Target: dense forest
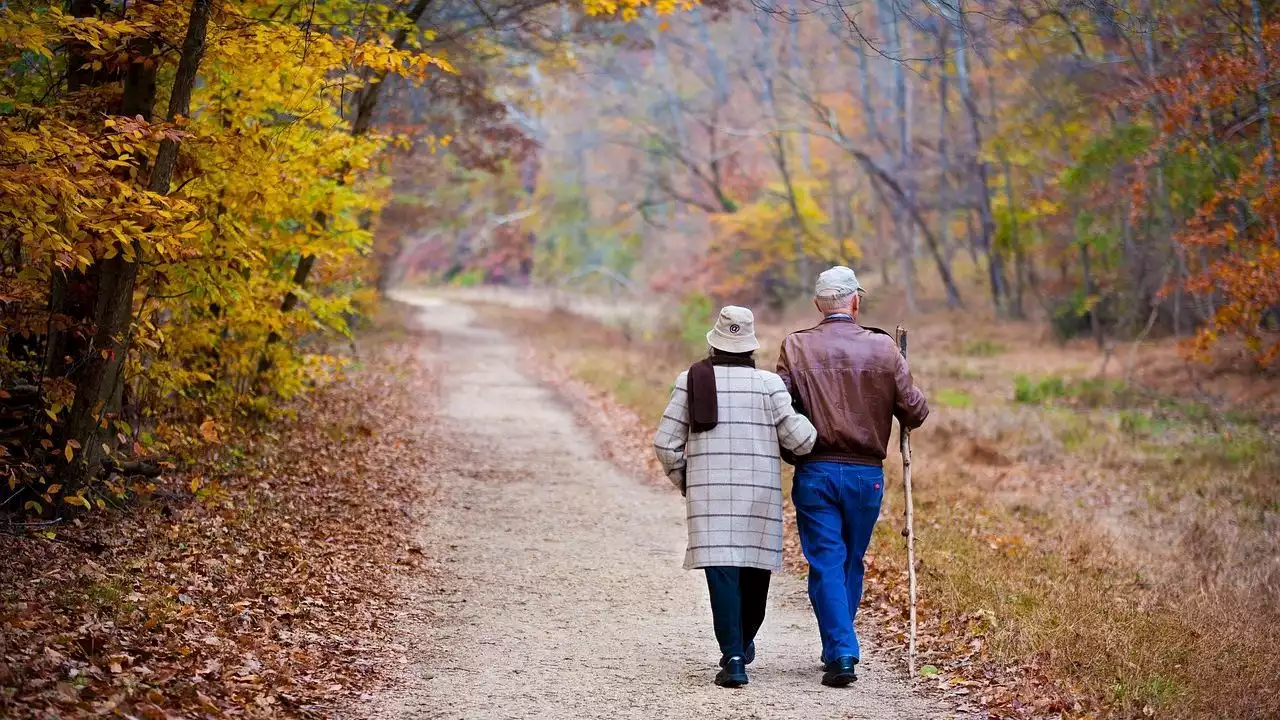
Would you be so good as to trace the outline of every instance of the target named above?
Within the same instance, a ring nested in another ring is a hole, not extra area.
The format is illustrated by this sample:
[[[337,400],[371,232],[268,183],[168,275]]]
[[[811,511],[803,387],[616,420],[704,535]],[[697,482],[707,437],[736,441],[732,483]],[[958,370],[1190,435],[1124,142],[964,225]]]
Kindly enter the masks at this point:
[[[589,276],[598,284],[707,295],[780,307],[802,294],[814,267],[845,261],[900,289],[907,313],[931,306],[929,298],[1007,318],[1044,317],[1062,337],[1091,334],[1100,346],[1141,336],[1177,335],[1201,352],[1230,337],[1265,368],[1276,354],[1277,256],[1275,140],[1270,95],[1274,92],[1278,26],[1269,3],[909,2],[830,3],[792,0],[749,8],[706,6],[668,17],[645,14],[637,23],[589,27],[559,52],[560,69],[521,61],[502,81],[508,116],[539,149],[479,174],[445,156],[431,172],[415,174],[407,203],[435,220],[416,224],[411,266],[465,282],[532,280],[562,284]]]
[[[1202,352],[1229,338],[1265,368],[1274,360],[1280,287],[1273,93],[1280,26],[1269,3],[873,2],[849,5],[798,0],[766,7],[590,2],[582,8],[531,0],[508,3],[105,3],[88,0],[67,5],[9,2],[0,12],[4,65],[0,159],[6,460],[19,504],[39,515],[51,504],[91,505],[84,481],[116,463],[197,445],[233,418],[266,413],[330,369],[315,339],[345,332],[384,288],[407,272],[429,272],[454,281],[582,283],[656,289],[684,302],[706,296],[781,307],[798,295],[821,263],[845,261],[901,290],[908,313],[940,297],[949,308],[990,308],[998,317],[1044,317],[1063,336],[1090,334],[1099,342],[1170,332]]]
[[[547,2],[483,3],[261,2],[110,2],[75,0],[67,4],[7,2],[0,6],[0,316],[3,330],[1,450],[8,477],[5,510],[40,516],[100,507],[146,486],[128,481],[157,473],[144,458],[180,457],[219,437],[219,428],[272,417],[287,400],[335,369],[320,343],[347,334],[383,288],[392,254],[379,250],[378,219],[389,197],[388,168],[395,156],[432,151],[482,168],[486,159],[467,155],[474,146],[496,156],[493,115],[501,110],[481,72],[510,28],[550,48],[557,36],[530,23]],[[461,133],[420,119],[400,124],[383,109],[393,81],[432,97],[463,111]],[[635,14],[633,6],[590,2],[573,10],[577,16]]]

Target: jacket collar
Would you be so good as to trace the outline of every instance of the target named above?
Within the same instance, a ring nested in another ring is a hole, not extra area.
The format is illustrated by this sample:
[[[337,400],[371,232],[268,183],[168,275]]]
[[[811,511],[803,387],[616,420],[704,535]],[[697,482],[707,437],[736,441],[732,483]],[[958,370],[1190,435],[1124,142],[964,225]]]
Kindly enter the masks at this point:
[[[845,322],[855,324],[857,323],[852,316],[844,313],[835,313],[825,317],[821,322],[820,325],[836,322]]]

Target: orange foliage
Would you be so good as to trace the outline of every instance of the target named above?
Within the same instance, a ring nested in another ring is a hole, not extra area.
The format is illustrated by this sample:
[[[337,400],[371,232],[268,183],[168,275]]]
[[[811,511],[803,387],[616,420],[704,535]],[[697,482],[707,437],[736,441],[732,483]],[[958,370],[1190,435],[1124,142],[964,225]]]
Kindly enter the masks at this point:
[[[1242,166],[1233,176],[1222,182],[1175,237],[1179,253],[1189,272],[1182,285],[1186,291],[1209,299],[1213,314],[1186,348],[1202,356],[1225,336],[1240,337],[1262,367],[1269,367],[1280,354],[1280,335],[1276,328],[1280,306],[1280,182],[1277,178],[1275,123],[1270,121],[1265,95],[1274,80],[1273,68],[1280,67],[1280,21],[1266,22],[1248,43],[1216,43],[1188,54],[1181,70],[1152,82],[1150,96],[1160,107],[1164,141],[1157,150],[1172,151],[1217,168],[1224,147]],[[1240,106],[1257,108],[1243,121],[1234,120]]]

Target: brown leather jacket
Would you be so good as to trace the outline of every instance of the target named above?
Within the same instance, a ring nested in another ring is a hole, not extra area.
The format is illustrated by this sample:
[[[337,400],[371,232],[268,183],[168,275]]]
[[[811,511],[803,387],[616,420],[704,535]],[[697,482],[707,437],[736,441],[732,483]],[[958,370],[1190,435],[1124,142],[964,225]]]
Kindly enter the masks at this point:
[[[908,429],[917,428],[924,422],[929,412],[925,396],[913,383],[907,362],[899,353],[893,338],[882,330],[860,326],[850,318],[827,318],[815,327],[791,334],[784,340],[776,370],[790,392],[797,410],[809,418],[819,433],[814,450],[801,461],[832,461],[879,466],[885,458],[894,416]]]

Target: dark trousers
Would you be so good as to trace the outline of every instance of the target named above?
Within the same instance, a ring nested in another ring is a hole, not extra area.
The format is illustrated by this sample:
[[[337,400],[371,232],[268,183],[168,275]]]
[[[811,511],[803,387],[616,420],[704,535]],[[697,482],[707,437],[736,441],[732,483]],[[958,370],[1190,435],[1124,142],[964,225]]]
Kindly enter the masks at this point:
[[[768,590],[771,574],[768,570],[744,567],[706,567],[706,572],[712,609],[715,634],[724,660],[736,656],[741,657],[753,641],[764,620]]]

